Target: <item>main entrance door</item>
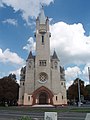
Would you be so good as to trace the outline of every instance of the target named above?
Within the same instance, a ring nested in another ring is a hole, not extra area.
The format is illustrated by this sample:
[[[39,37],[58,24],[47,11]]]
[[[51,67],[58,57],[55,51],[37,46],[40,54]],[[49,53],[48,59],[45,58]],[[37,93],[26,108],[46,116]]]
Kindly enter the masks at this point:
[[[48,96],[45,92],[41,92],[43,93],[40,93],[39,98],[39,104],[48,104]]]
[[[33,105],[37,104],[42,105],[40,104],[46,105],[44,104],[49,104],[53,105],[53,95],[51,91],[47,88],[43,86],[34,91],[34,93],[32,95],[33,101]]]

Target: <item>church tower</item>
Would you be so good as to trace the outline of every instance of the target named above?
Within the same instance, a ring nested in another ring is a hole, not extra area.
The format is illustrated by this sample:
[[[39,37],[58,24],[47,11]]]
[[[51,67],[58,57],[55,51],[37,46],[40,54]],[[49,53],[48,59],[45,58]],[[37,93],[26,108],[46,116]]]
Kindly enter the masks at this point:
[[[26,61],[26,65],[25,67],[21,69],[20,90],[19,88],[19,105],[42,105],[40,104],[46,105],[44,104],[51,105],[67,105],[66,92],[65,75],[64,68],[60,66],[59,67],[59,62],[60,62],[58,58],[55,49],[53,55],[50,55],[50,40],[51,34],[49,30],[49,21],[48,17],[45,16],[43,8],[42,8],[40,13],[36,20],[36,30],[35,34],[36,44],[36,56],[33,56],[32,51],[30,51],[29,55]]]
[[[40,86],[42,85],[40,84],[41,82],[43,86],[43,82],[47,82],[45,84],[46,87],[47,85],[49,89],[50,88],[50,84],[48,84],[50,81],[50,65],[51,67],[50,62],[50,38],[49,40],[50,36],[49,27],[49,21],[47,17],[46,19],[44,12],[43,7],[39,16],[36,21],[36,62],[35,60],[36,64],[35,62],[36,72],[36,77],[37,81],[35,81],[36,85],[36,89]]]

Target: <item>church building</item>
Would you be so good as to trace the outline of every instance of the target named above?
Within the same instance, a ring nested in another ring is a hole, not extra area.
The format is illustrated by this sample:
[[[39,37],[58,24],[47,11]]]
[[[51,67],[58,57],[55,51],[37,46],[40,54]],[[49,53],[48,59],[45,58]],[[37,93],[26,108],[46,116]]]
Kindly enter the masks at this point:
[[[57,55],[55,49],[52,55],[50,55],[50,40],[51,34],[49,30],[49,21],[48,17],[45,16],[43,8],[42,9],[39,15],[36,20],[36,30],[35,34],[36,44],[36,55],[34,56],[31,50],[26,61],[26,66],[21,68],[20,80],[19,97],[18,104],[21,105],[31,105],[29,106],[38,105],[52,105],[54,106],[65,105],[67,104],[66,91],[65,71],[61,65],[60,67],[60,61]]]

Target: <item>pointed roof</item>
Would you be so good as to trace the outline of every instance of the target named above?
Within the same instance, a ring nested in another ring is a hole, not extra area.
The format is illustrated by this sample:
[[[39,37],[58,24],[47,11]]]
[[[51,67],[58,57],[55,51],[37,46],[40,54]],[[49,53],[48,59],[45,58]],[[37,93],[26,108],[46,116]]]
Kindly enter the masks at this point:
[[[46,20],[46,18],[44,12],[43,6],[42,5],[41,13],[39,15],[40,24],[45,24]]]
[[[52,59],[57,59],[59,62],[59,60],[55,51],[54,49],[54,52],[52,56]]]
[[[62,74],[65,70],[64,69],[64,67],[60,66],[60,71]]]
[[[33,57],[32,52],[31,50],[28,56],[27,60],[30,59],[34,59],[34,55]]]

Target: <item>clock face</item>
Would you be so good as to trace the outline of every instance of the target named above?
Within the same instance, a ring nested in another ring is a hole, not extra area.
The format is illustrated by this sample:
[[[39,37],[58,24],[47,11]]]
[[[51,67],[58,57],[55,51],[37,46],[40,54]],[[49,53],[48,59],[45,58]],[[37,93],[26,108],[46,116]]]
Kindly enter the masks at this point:
[[[57,65],[57,62],[55,60],[54,64]]]
[[[31,67],[32,63],[31,60],[28,64],[31,69]]]

